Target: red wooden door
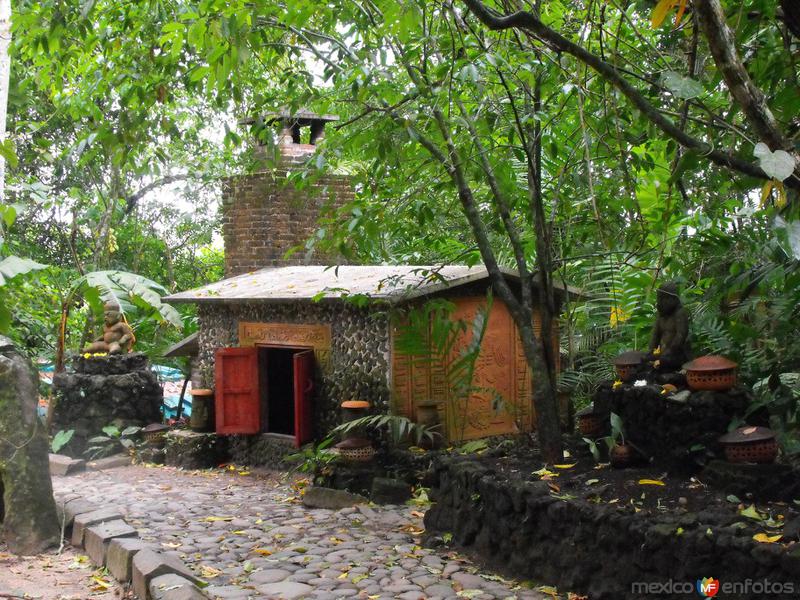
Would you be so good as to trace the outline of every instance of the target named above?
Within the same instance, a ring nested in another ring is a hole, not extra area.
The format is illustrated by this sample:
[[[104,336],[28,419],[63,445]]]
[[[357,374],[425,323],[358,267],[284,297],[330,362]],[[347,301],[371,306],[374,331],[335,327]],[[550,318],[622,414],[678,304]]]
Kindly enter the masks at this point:
[[[261,416],[258,359],[257,347],[246,348],[223,348],[216,351],[215,358],[216,402],[216,433],[221,434],[255,434],[261,432]]]
[[[314,359],[313,350],[297,352],[293,355],[294,377],[295,430],[295,445],[299,447],[313,438],[312,418],[312,402]]]

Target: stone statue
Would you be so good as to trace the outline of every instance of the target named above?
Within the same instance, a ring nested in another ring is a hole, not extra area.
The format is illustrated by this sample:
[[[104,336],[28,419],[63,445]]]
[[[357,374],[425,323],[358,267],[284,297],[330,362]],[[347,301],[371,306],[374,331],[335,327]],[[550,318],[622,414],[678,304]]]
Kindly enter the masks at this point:
[[[690,359],[690,347],[688,339],[689,327],[688,315],[682,304],[678,294],[678,285],[672,281],[663,284],[658,288],[656,305],[658,315],[653,330],[649,348],[648,360],[653,361],[654,367],[660,371],[679,371],[683,364]]]
[[[95,353],[124,354],[129,353],[134,340],[133,330],[122,318],[120,306],[114,302],[109,302],[104,305],[104,323],[103,334],[97,338],[94,342],[85,348],[81,353]]]

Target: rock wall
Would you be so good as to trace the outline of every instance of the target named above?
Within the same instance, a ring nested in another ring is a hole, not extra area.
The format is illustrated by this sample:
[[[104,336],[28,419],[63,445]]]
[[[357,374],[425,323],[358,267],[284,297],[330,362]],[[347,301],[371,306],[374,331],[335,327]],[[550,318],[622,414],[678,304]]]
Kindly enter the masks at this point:
[[[510,482],[497,477],[493,471],[469,458],[445,458],[435,464],[432,477],[432,506],[424,516],[428,540],[449,532],[457,545],[472,551],[481,559],[516,577],[544,581],[561,589],[586,594],[594,600],[640,600],[645,597],[696,597],[695,581],[704,577],[712,577],[723,582],[795,582],[800,571],[800,548],[754,542],[752,533],[723,521],[719,514],[708,511],[678,515],[668,513],[647,518],[612,504],[598,504],[582,499],[560,499],[552,496],[547,482]],[[666,585],[672,580],[690,591],[673,595],[658,589],[648,592],[635,586],[643,584]],[[753,591],[735,595],[738,599],[763,598],[766,594]]]
[[[614,391],[609,381],[600,385],[593,399],[595,409],[603,413],[615,412],[622,418],[626,437],[650,458],[674,471],[693,471],[710,456],[722,456],[722,450],[717,439],[727,431],[729,425],[734,418],[743,416],[747,407],[752,402],[752,393],[746,388],[738,387],[725,392],[703,391],[669,395],[662,394],[660,385],[635,386],[626,384]]]
[[[275,468],[288,469],[297,467],[300,463],[287,461],[286,457],[299,451],[293,445],[285,440],[274,438],[266,435],[237,435],[229,436],[229,460],[236,465],[268,465]]]
[[[387,313],[374,309],[359,308],[341,303],[316,303],[297,302],[289,304],[254,303],[238,305],[198,305],[199,329],[199,367],[205,387],[214,387],[214,353],[218,348],[238,346],[238,325],[240,321],[249,322],[311,324],[329,324],[331,328],[330,366],[324,371],[317,369],[314,396],[314,436],[320,438],[340,422],[339,404],[346,399],[362,399],[372,402],[374,412],[387,412],[389,404],[389,324]]]
[[[53,431],[75,429],[75,435],[66,449],[72,456],[80,456],[87,446],[86,440],[101,433],[102,427],[114,423],[123,428],[129,426],[142,426],[162,420],[160,409],[163,400],[163,393],[156,374],[150,369],[147,357],[143,353],[86,358],[79,356],[73,359],[70,370],[55,375],[53,384],[56,397],[53,415]]]

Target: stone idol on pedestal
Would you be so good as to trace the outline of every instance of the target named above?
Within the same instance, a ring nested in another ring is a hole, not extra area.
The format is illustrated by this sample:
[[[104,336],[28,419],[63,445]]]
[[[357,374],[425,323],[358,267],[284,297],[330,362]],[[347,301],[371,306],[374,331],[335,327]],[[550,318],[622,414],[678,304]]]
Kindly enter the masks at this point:
[[[53,381],[55,397],[52,412],[52,431],[73,429],[75,433],[69,447],[71,455],[80,455],[86,448],[88,439],[101,433],[103,427],[114,424],[123,429],[129,426],[142,426],[161,421],[160,407],[163,401],[163,393],[156,374],[151,370],[147,357],[142,353],[130,351],[135,340],[132,329],[124,320],[119,305],[108,302],[104,308],[104,332],[79,355],[72,357],[67,371],[56,374]]]
[[[612,412],[616,414],[624,424],[628,440],[636,449],[641,459],[663,464],[667,470],[693,472],[711,457],[721,454],[719,437],[726,433],[732,420],[742,417],[752,400],[751,390],[735,386],[735,377],[724,386],[711,387],[695,386],[687,378],[686,368],[701,360],[692,361],[689,339],[689,316],[678,295],[678,286],[671,281],[658,287],[655,320],[647,352],[627,351],[614,359],[619,381],[602,383],[593,395],[593,416],[605,423]]]

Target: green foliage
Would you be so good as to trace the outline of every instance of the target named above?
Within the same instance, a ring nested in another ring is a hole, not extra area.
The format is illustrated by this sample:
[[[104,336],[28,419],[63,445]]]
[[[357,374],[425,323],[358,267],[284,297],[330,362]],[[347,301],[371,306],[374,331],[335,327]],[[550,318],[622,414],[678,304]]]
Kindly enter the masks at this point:
[[[611,431],[610,435],[602,437],[598,440],[594,440],[589,438],[582,438],[587,444],[596,462],[600,462],[602,458],[600,450],[597,444],[601,442],[605,443],[609,451],[616,445],[625,445],[626,443],[624,432],[624,426],[621,417],[615,413],[610,413],[610,423]]]
[[[615,413],[611,412],[610,417],[611,433],[610,437],[611,445],[618,444],[625,444],[625,440],[623,423],[621,417]]]
[[[35,261],[15,256],[10,256],[0,260],[0,286],[4,285],[7,281],[17,276],[31,272],[31,271],[45,268],[45,266]]]
[[[772,187],[759,202],[763,181],[709,162],[708,152],[681,147],[600,75],[567,54],[528,36],[488,31],[464,7],[425,0],[320,3],[300,0],[286,4],[246,0],[112,2],[108,0],[27,0],[15,5],[9,129],[19,164],[9,163],[9,204],[0,205],[0,258],[23,256],[53,267],[0,285],[0,324],[35,355],[52,354],[63,293],[81,273],[117,270],[138,273],[170,290],[191,288],[221,276],[221,258],[211,241],[215,218],[209,181],[249,169],[252,157],[237,148],[244,136],[257,138],[269,154],[275,153],[274,132],[258,117],[248,131],[234,131],[231,115],[253,115],[283,107],[341,114],[343,127],[330,129],[316,156],[291,181],[301,187],[326,172],[350,173],[359,191],[353,201],[325,219],[307,247],[333,250],[350,260],[377,263],[481,262],[450,168],[433,159],[426,141],[449,157],[458,156],[478,202],[477,210],[499,264],[514,268],[518,260],[505,223],[516,223],[523,257],[530,267],[539,267],[531,206],[532,181],[541,181],[546,226],[558,276],[584,288],[590,300],[569,308],[562,324],[565,385],[581,404],[598,380],[609,377],[610,359],[621,350],[644,347],[653,320],[654,288],[666,278],[678,278],[691,318],[695,353],[724,353],[738,361],[743,382],[753,384],[772,372],[792,372],[800,358],[800,275],[796,193],[788,184],[788,210]],[[761,135],[744,110],[730,110],[733,101],[694,16],[685,15],[679,27],[651,27],[652,3],[625,4],[547,2],[541,5],[541,22],[589,52],[602,55],[655,110],[698,141],[757,165],[764,161],[753,154]],[[752,85],[764,91],[788,151],[796,145],[796,115],[800,114],[794,40],[776,15],[774,2],[755,0],[746,5],[725,3],[737,50],[745,52]],[[183,212],[136,195],[144,188],[177,176],[191,179],[168,193],[193,208]],[[145,317],[136,327],[139,343],[152,352],[180,332],[164,332],[149,318],[152,308],[140,306]],[[76,304],[66,326],[81,337],[89,310]],[[541,169],[530,172],[529,139],[542,139]],[[506,208],[497,205],[495,189],[508,199]],[[467,356],[460,375],[470,380]],[[0,151],[12,160],[10,141]]]
[[[137,308],[143,310],[148,318],[152,318],[159,322],[168,323],[177,327],[182,327],[181,316],[174,307],[161,302],[161,294],[166,294],[167,290],[162,286],[140,275],[119,271],[100,271],[88,273],[75,281],[73,285],[73,293],[81,292],[92,308],[96,312],[102,313],[103,302],[114,301],[121,307],[123,313],[132,312]]]
[[[328,448],[334,441],[333,437],[329,437],[318,444],[309,444],[303,447],[300,452],[294,453],[286,457],[286,461],[299,463],[296,469],[300,472],[308,474],[311,478],[313,485],[324,486],[330,479],[333,474],[334,465],[339,460],[339,454]]]
[[[144,443],[138,440],[141,431],[141,427],[130,426],[121,431],[117,425],[109,425],[102,428],[103,435],[98,435],[88,439],[88,446],[84,453],[89,460],[94,460],[112,455],[121,452],[127,452],[134,456],[138,453],[138,449]]]
[[[74,434],[74,429],[68,430],[59,430],[53,437],[50,445],[52,453],[56,454],[70,442]]]
[[[470,397],[479,391],[497,395],[496,390],[486,390],[473,385],[476,364],[481,351],[481,347],[487,328],[493,300],[490,291],[486,297],[486,303],[478,309],[470,322],[453,318],[454,304],[445,300],[437,299],[427,301],[420,307],[413,307],[400,317],[396,314],[397,332],[394,341],[396,351],[411,357],[416,363],[425,368],[429,368],[435,365],[443,367],[448,386],[449,413],[455,416],[461,439],[466,425],[466,413]],[[457,345],[467,339],[466,343],[460,349]]]
[[[769,377],[756,384],[755,389],[758,398],[750,407],[748,413],[752,413],[764,409],[768,411],[770,422],[770,427],[776,431],[779,442],[784,453],[790,455],[800,454],[800,373],[774,373]]]
[[[413,422],[407,418],[397,415],[371,415],[343,423],[334,428],[330,433],[331,436],[338,435],[344,436],[360,430],[373,430],[386,432],[392,444],[399,445],[411,439],[417,446],[424,440],[434,443],[436,436],[442,435],[433,428]]]
[[[467,442],[458,447],[458,452],[462,454],[479,454],[483,452],[489,448],[488,444],[485,440],[479,439]]]

